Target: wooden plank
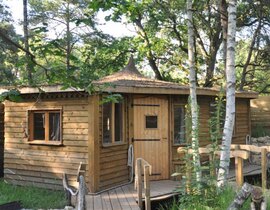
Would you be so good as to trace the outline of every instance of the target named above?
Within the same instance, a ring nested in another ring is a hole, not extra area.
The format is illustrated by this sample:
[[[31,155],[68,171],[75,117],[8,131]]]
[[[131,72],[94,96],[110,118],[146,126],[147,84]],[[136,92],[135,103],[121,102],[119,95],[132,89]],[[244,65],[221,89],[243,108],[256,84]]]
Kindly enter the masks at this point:
[[[103,209],[102,200],[100,199],[102,199],[100,195],[97,195],[93,196],[94,200],[93,198],[94,202],[94,210]]]
[[[105,192],[101,194],[102,200],[102,204],[104,209],[111,210],[113,209],[112,206],[109,195],[109,192]]]
[[[236,178],[236,182],[238,187],[241,187],[243,184],[243,179],[244,181],[243,174],[243,159],[239,157],[236,157],[235,160],[236,169],[235,167]]]
[[[128,176],[128,170],[127,168],[124,170],[120,171],[119,172],[116,168],[115,171],[116,172],[105,175],[100,175],[100,180],[103,181],[108,180],[119,177],[125,177],[127,180]]]
[[[119,187],[115,189],[116,194],[122,209],[125,210],[127,210],[132,209],[129,204],[128,200],[127,200],[121,187]]]
[[[92,197],[95,197],[91,195],[87,195],[85,196],[86,202],[86,209],[89,210],[95,210],[94,207],[94,198]]]
[[[267,189],[267,149],[265,148],[261,148],[261,164],[262,170],[261,168],[262,178],[262,189],[265,190]]]
[[[133,196],[135,192],[135,190],[132,191],[134,192],[130,192],[129,187],[130,186],[132,185],[126,185],[122,187],[122,189],[127,200],[131,208],[131,209],[136,210],[140,209],[139,208],[138,203],[137,205],[136,200],[134,196]]]
[[[110,190],[109,193],[110,200],[112,205],[112,209],[115,210],[121,210],[121,206],[116,193],[115,190]]]
[[[89,123],[88,121],[89,129],[89,134],[88,132],[89,140],[88,146],[89,172],[89,178],[90,176],[89,184],[89,188],[91,192],[95,192],[99,190],[99,182],[100,164],[100,160],[99,155],[100,157],[99,144],[99,123],[100,125],[99,118],[99,97],[100,96],[97,95],[89,97],[89,104],[90,104],[88,108],[89,116]]]
[[[144,168],[144,181],[145,197],[145,209],[147,210],[151,210],[150,194],[150,167],[149,165],[145,165]]]
[[[100,184],[99,186],[101,187],[99,188],[106,189],[110,187],[113,187],[117,185],[124,184],[128,182],[128,177],[115,177],[117,178],[113,178],[109,180],[103,180]]]
[[[116,172],[117,171],[121,171],[125,170],[128,171],[128,166],[126,165],[122,165],[124,166],[119,166],[116,168],[110,168],[101,170],[100,173],[101,176],[111,174]]]
[[[101,157],[100,160],[103,164],[106,163],[116,161],[123,160],[127,161],[127,152],[126,150],[126,154],[123,154],[115,155],[111,157]]]

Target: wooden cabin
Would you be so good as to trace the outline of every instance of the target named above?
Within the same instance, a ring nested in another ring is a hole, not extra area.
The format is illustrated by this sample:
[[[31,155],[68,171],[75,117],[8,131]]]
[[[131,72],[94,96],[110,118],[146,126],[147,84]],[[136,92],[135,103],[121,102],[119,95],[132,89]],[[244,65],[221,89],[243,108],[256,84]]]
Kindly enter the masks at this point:
[[[89,190],[95,192],[121,184],[129,182],[132,169],[128,164],[132,159],[131,145],[133,145],[134,153],[134,159],[141,157],[148,161],[152,166],[152,180],[171,179],[171,175],[183,161],[176,151],[179,146],[185,145],[184,117],[189,91],[188,86],[179,86],[178,84],[151,79],[142,76],[136,68],[132,59],[123,70],[94,82],[97,92],[89,94],[83,90],[66,89],[62,90],[60,86],[46,86],[38,88],[20,88],[23,102],[15,102],[5,101],[5,155],[4,159],[5,179],[10,182],[23,185],[27,184],[54,189],[62,189],[62,173],[66,173],[71,184],[76,185],[76,174],[80,162],[87,164],[86,179]],[[245,143],[245,136],[250,133],[250,99],[258,97],[256,93],[246,92],[238,92],[236,96],[236,124],[232,143]],[[200,137],[202,146],[209,143],[209,132],[208,121],[210,117],[211,105],[219,90],[204,88],[198,88],[197,92],[200,109]],[[121,94],[122,100],[118,102],[101,103],[109,93],[116,93]]]

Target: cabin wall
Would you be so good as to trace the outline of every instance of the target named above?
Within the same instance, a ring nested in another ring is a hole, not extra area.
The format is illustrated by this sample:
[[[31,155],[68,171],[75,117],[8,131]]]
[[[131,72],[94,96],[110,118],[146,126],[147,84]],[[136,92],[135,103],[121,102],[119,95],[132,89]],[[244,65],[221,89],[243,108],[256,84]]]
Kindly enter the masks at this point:
[[[201,147],[205,146],[210,143],[209,140],[209,123],[208,123],[210,115],[210,102],[214,99],[211,97],[204,97],[198,96],[199,112],[199,133],[200,145]],[[171,137],[171,156],[172,154],[171,161],[171,173],[181,170],[181,166],[182,166],[184,162],[183,158],[184,159],[183,155],[178,154],[177,151],[178,148],[186,145],[174,145],[173,142],[173,127],[171,124],[171,131],[170,129]],[[173,96],[171,99],[171,108],[172,108],[174,104],[179,104],[186,105],[188,102],[188,96]],[[173,116],[171,116],[171,121],[173,120]]]
[[[250,135],[251,131],[250,126],[250,110],[249,99],[244,99],[236,98],[236,109],[235,130],[232,141],[233,144],[246,144],[246,135]],[[210,144],[209,128],[210,110],[210,103],[214,101],[215,97],[205,96],[198,96],[199,112],[199,134],[200,146],[203,147]],[[181,170],[181,165],[184,163],[183,156],[177,153],[177,148],[185,145],[173,145],[173,139],[172,132],[173,126],[169,126],[171,127],[170,134],[171,132],[171,146],[172,144],[171,151],[172,149],[171,156],[172,154],[171,161],[172,159],[171,166],[171,173]],[[175,104],[187,104],[187,96],[173,96],[171,99],[171,108]]]
[[[251,100],[251,128],[252,132],[254,135],[254,137],[258,137],[263,136],[270,135],[270,96],[260,96],[256,99]]]
[[[129,178],[129,170],[127,165],[128,157],[128,152],[129,140],[128,136],[129,134],[128,111],[128,107],[130,107],[130,101],[126,97],[125,101],[124,116],[124,134],[123,139],[124,139],[123,143],[112,145],[102,145],[102,107],[100,104],[99,111],[99,129],[100,127],[99,136],[99,161],[100,165],[99,172],[99,190],[101,190],[121,184],[128,182]]]
[[[232,141],[232,144],[246,144],[246,137],[247,135],[251,135],[250,116],[250,100],[248,99],[241,99],[237,98],[236,101],[236,107],[235,126],[235,130]]]
[[[3,177],[4,167],[3,168],[4,164],[3,166],[4,158],[4,104],[0,103],[0,177]]]
[[[9,182],[21,185],[30,185],[34,184],[35,186],[53,189],[62,189],[62,174],[66,172],[70,185],[77,186],[76,178],[79,162],[87,163],[86,182],[89,178],[88,173],[88,123],[89,105],[87,98],[71,98],[69,99],[48,99],[34,100],[16,103],[7,101],[5,103],[5,147],[4,162],[5,172],[4,177]],[[63,145],[59,146],[49,145],[41,145],[29,144],[27,136],[27,126],[28,110],[35,109],[51,109],[49,108],[62,109],[62,133]]]

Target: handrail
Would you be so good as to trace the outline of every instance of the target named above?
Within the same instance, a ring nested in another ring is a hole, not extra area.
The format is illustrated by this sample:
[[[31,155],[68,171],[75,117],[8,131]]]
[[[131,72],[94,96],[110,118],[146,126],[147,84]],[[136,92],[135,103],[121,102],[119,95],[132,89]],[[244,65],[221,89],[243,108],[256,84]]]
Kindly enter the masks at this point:
[[[140,209],[142,209],[142,188],[142,177],[144,174],[144,182],[145,200],[145,210],[151,210],[150,191],[150,176],[152,173],[152,166],[146,161],[142,158],[138,158],[136,159],[135,174],[135,189],[137,189],[138,203]],[[142,172],[143,169],[143,174]]]
[[[261,162],[262,184],[262,188],[266,190],[267,182],[267,153],[270,152],[270,146],[260,146],[262,147],[251,145],[242,145],[232,144],[230,148],[231,148],[230,155],[231,158],[235,158],[236,180],[238,186],[242,186],[243,184],[243,160],[245,160],[249,158],[250,154],[250,152],[261,153]],[[219,150],[215,151],[210,145],[205,146],[207,147],[202,147],[198,148],[199,152],[199,154],[208,154],[210,160],[212,154],[219,156],[220,156],[221,151]],[[194,150],[190,149],[187,150],[185,147],[179,147],[177,150],[178,153],[182,154],[184,153],[193,154]],[[209,173],[214,174],[213,170]],[[218,147],[221,148],[220,144]],[[186,173],[191,173],[190,171]]]

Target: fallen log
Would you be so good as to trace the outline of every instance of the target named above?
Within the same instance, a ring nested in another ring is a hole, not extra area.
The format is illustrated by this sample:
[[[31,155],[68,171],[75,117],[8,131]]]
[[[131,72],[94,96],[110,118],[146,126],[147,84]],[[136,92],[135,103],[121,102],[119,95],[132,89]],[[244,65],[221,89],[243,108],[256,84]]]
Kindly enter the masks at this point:
[[[250,196],[253,189],[253,186],[247,183],[244,183],[242,187],[238,193],[237,194],[235,198],[228,208],[227,210],[236,210],[240,209],[245,202],[249,197]]]

